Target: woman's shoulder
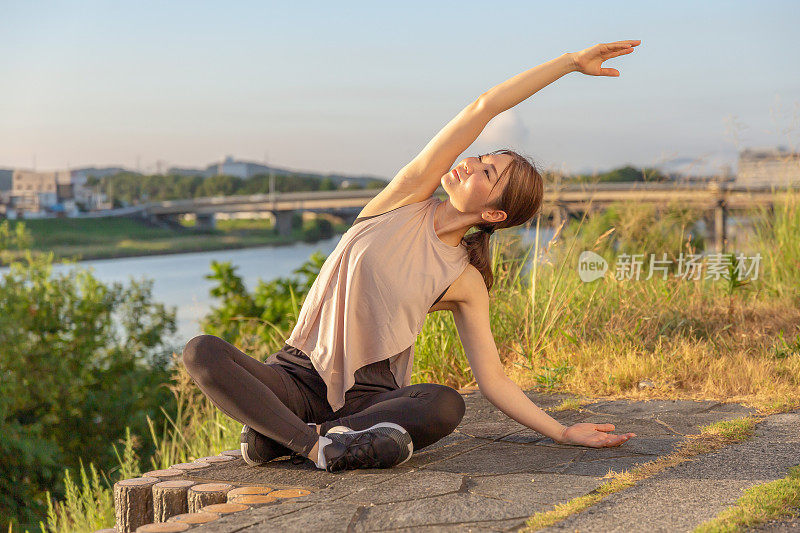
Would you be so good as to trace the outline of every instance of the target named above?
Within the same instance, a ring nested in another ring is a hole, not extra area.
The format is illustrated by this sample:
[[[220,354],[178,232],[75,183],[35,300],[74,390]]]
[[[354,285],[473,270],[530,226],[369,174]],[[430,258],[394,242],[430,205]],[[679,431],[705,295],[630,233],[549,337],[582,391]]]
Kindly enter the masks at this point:
[[[433,200],[434,196],[423,197],[419,194],[410,194],[401,190],[390,183],[383,189],[366,204],[358,214],[358,218],[364,218],[377,216],[408,206]]]
[[[468,304],[474,300],[476,295],[481,295],[481,293],[488,293],[484,280],[479,270],[469,262],[464,270],[448,288],[441,299],[431,308],[431,311],[442,310],[454,310],[455,306]]]

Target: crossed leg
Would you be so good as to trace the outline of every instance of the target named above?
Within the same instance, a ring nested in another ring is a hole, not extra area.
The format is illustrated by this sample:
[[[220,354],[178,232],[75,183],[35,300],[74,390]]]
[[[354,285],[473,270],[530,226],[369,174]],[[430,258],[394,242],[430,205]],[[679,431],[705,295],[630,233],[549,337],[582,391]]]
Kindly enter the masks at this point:
[[[338,418],[322,423],[319,433],[323,435],[331,428],[340,424],[355,430],[365,429],[379,422],[392,422],[400,425],[410,433],[415,450],[423,448],[439,440],[453,431],[462,420],[465,410],[464,400],[456,390],[439,384],[423,383],[404,387],[391,391],[372,394],[348,404],[334,415]]]
[[[187,370],[202,392],[224,413],[234,419],[247,425],[274,442],[274,456],[289,455],[292,450],[307,456],[318,441],[318,435],[305,421],[309,416],[303,399],[298,397],[299,391],[288,386],[281,374],[272,366],[259,361],[249,356],[230,343],[214,335],[200,335],[191,339],[183,349],[183,361]]]
[[[287,374],[277,369],[275,365],[263,363],[249,356],[230,343],[214,335],[201,335],[191,339],[183,349],[183,362],[189,373],[202,392],[224,413],[268,438],[263,440],[271,450],[262,450],[259,455],[273,457],[288,455],[293,451],[309,456],[318,441],[318,433],[305,422],[324,418],[319,433],[323,435],[335,425],[344,425],[355,430],[365,429],[379,422],[393,422],[408,430],[416,451],[451,433],[460,422],[464,414],[464,402],[460,394],[450,387],[430,383],[416,384],[389,391],[358,395],[357,391],[348,391],[345,406],[334,414],[324,400],[307,398]],[[310,404],[325,403],[324,407]]]

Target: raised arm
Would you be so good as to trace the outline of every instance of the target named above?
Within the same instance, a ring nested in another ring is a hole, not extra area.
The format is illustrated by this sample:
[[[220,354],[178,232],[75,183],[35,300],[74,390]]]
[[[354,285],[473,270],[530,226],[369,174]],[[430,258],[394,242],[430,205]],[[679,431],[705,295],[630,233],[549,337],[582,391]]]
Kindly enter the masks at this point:
[[[529,70],[508,80],[484,93],[477,99],[468,105],[430,140],[420,153],[393,178],[392,184],[405,195],[413,197],[416,202],[430,197],[439,186],[442,176],[450,170],[457,157],[467,149],[478,137],[490,120],[500,113],[536,92],[574,69],[570,54],[563,54],[557,58]]]
[[[601,63],[607,59],[630,52],[641,41],[618,41],[613,43],[599,44],[576,53],[567,53],[515,76],[483,93],[480,97],[467,106],[431,139],[419,154],[396,174],[390,185],[399,196],[419,201],[429,198],[439,186],[442,176],[451,169],[457,157],[467,149],[478,137],[490,120],[500,113],[516,105],[569,72],[576,71],[591,75],[618,76],[618,70],[600,68]]]

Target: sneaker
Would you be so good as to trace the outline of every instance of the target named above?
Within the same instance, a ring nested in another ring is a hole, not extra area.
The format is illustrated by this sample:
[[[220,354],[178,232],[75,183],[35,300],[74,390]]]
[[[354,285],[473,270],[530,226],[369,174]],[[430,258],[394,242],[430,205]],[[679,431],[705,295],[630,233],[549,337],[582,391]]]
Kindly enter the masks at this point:
[[[250,465],[260,465],[278,457],[291,455],[293,453],[290,449],[271,439],[263,435],[246,425],[244,425],[240,435],[240,447],[243,460]]]
[[[335,426],[330,429],[326,432],[325,436],[330,433],[342,433],[353,432],[352,428],[346,427],[348,426],[338,425],[340,426]]]
[[[413,444],[410,436],[406,430],[397,424],[386,422],[382,422],[364,430],[356,431],[344,426],[339,426],[328,431],[325,436],[333,441],[322,449],[326,462],[326,469],[330,472],[337,472],[343,470],[366,468],[388,468],[402,464],[410,458],[413,452]],[[348,431],[334,432],[332,430],[341,427]]]

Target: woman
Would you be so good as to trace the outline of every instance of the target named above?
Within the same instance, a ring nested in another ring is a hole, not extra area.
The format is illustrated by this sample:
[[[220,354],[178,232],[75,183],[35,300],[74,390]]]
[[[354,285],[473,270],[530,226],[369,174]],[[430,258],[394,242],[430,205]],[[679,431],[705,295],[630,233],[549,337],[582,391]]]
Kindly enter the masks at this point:
[[[605,60],[632,52],[639,39],[599,44],[576,53],[567,53],[514,77],[482,94],[450,121],[394,179],[366,205],[326,261],[304,301],[298,321],[282,349],[261,363],[214,335],[201,335],[190,340],[183,350],[183,362],[200,389],[227,415],[245,424],[241,436],[242,457],[250,464],[260,464],[282,455],[306,456],[319,468],[333,472],[346,469],[396,466],[408,460],[413,452],[444,437],[456,428],[464,414],[464,401],[454,389],[430,383],[410,385],[414,340],[422,327],[427,312],[450,310],[474,376],[486,399],[516,421],[561,443],[599,447],[618,446],[636,434],[615,435],[613,424],[578,423],[567,428],[541,410],[504,373],[489,325],[489,292],[493,283],[488,244],[492,231],[524,224],[540,210],[543,193],[542,178],[530,161],[510,150],[500,150],[477,157],[468,157],[448,172],[456,157],[470,146],[493,117],[512,107],[572,70],[595,76],[619,76],[618,70],[600,67]],[[432,195],[441,183],[449,198],[442,202]],[[479,231],[465,234],[475,226]]]

